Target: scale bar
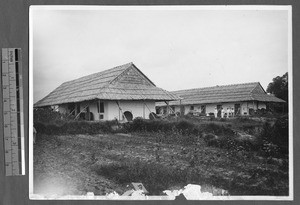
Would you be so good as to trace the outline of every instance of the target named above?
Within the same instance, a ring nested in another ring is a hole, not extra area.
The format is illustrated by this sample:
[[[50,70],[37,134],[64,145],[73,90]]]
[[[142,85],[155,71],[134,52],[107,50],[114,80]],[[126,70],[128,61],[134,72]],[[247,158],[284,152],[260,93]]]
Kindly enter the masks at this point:
[[[17,48],[2,48],[2,86],[3,96],[2,95],[3,102],[3,113],[4,141],[6,176],[25,175],[25,159],[24,126],[23,101],[23,92],[22,69],[22,62],[21,49]]]

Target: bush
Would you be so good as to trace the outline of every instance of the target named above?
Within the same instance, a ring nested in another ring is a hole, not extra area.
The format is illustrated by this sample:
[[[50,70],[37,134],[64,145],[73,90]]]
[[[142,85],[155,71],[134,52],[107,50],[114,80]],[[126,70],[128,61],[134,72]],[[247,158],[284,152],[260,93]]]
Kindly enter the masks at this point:
[[[278,118],[272,127],[267,121],[263,126],[262,132],[261,133],[259,137],[263,143],[262,144],[262,150],[264,153],[264,150],[270,150],[273,146],[272,150],[277,150],[278,154],[283,155],[289,154],[288,153],[289,136],[288,123],[288,118],[289,117],[285,116],[284,117]]]
[[[171,122],[163,120],[155,119],[157,120],[147,120],[140,118],[135,118],[127,127],[128,131],[131,132],[155,132],[170,133],[179,132],[182,134],[190,135],[191,134],[195,134],[199,133],[199,130],[198,130],[196,125],[192,123],[185,120],[181,120],[178,122]]]
[[[207,146],[211,146],[220,148],[225,149],[230,151],[230,153],[233,153],[241,151],[254,151],[259,149],[258,143],[257,140],[243,139],[236,137],[238,136],[233,135],[229,135],[219,136],[210,133],[208,134],[204,134],[204,142],[205,140]]]
[[[278,146],[268,141],[266,141],[264,140],[263,144],[261,146],[261,150],[260,150],[262,155],[264,155],[266,157],[280,157],[280,151]]]
[[[46,107],[48,108],[38,108],[34,109],[34,122],[55,123],[53,122],[60,121],[67,118],[67,116],[56,111],[55,111],[50,107]]]
[[[111,126],[116,125],[116,121],[93,122],[83,121],[68,121],[61,124],[49,123],[48,124],[39,122],[35,122],[34,126],[37,132],[37,133],[41,133],[50,135],[69,134],[89,134],[108,133],[117,132],[120,130],[113,130]]]
[[[185,120],[182,120],[180,121],[176,123],[175,122],[175,127],[177,130],[182,132],[182,134],[190,135],[191,134],[199,134],[199,129],[197,129],[196,125],[192,123]]]

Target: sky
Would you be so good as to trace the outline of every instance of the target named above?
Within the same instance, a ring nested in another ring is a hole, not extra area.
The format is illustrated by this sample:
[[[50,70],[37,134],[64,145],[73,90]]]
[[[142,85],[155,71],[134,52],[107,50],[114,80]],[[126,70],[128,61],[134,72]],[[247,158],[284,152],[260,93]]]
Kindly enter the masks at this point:
[[[64,82],[121,65],[132,61],[156,86],[169,91],[213,86],[252,82],[260,82],[265,90],[274,77],[281,76],[288,71],[289,63],[288,48],[289,50],[288,15],[287,6],[285,9],[254,7],[205,7],[201,6],[173,7],[169,6],[161,7],[120,7],[98,6],[88,7],[84,6],[78,7],[30,6],[30,35],[31,63],[33,71],[33,98],[34,103],[44,97]]]

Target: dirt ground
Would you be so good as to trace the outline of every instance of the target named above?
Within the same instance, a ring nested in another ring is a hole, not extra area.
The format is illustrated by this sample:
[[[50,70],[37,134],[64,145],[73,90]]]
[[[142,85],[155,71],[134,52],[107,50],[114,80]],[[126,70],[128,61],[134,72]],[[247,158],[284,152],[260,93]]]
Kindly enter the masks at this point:
[[[153,162],[168,166],[178,167],[182,169],[188,169],[190,165],[190,151],[195,147],[184,147],[174,144],[161,144],[158,153],[161,158],[157,161],[157,151],[155,151],[156,143],[155,138],[148,134],[100,134],[98,135],[38,135],[36,144],[34,146],[34,193],[44,195],[83,195],[88,192],[92,192],[96,195],[104,195],[110,192],[115,191],[121,194],[128,190],[127,184],[118,184],[111,180],[97,174],[93,169],[99,165],[126,160],[139,160],[145,162]],[[201,172],[199,174],[208,178],[218,178],[222,177],[223,181],[231,182],[237,177],[244,179],[245,184],[247,180],[252,183],[247,185],[251,187],[260,186],[266,186],[259,184],[261,180],[266,180],[267,175],[258,177],[252,175],[246,170],[256,169],[258,165],[264,163],[265,159],[258,157],[246,159],[239,156],[227,156],[225,150],[200,145],[200,150],[197,154],[199,159],[196,164]],[[277,169],[279,165],[275,163],[266,163],[264,169]],[[281,182],[277,182],[279,186],[285,187],[286,183],[285,179]],[[214,187],[216,192],[219,188],[223,188],[223,184],[218,187]],[[210,184],[202,185],[204,187],[212,187]],[[266,187],[266,189],[272,189],[272,187]],[[252,177],[256,177],[254,181]]]

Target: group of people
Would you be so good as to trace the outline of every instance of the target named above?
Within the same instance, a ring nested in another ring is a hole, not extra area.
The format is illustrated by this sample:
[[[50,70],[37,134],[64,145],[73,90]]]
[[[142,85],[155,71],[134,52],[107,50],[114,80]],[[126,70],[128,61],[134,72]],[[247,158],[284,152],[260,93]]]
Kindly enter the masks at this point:
[[[226,110],[222,107],[218,110],[216,106],[215,108],[215,112],[214,110],[215,117],[218,117],[218,113],[220,109],[221,113],[221,118],[227,117],[225,118],[233,117],[234,115],[234,108],[227,108],[227,110]]]

